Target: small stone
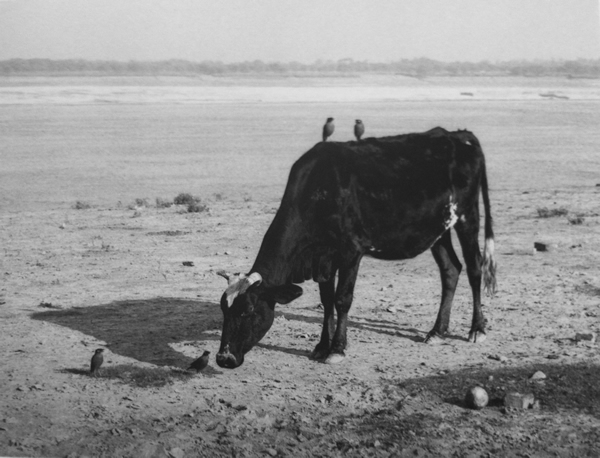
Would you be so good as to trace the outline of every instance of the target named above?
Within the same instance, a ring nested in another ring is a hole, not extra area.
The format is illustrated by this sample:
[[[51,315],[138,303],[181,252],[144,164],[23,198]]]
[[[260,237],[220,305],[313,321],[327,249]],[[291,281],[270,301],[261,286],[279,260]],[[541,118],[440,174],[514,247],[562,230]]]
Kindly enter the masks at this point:
[[[530,380],[534,380],[537,381],[546,379],[548,377],[541,371],[536,371],[530,378]]]
[[[185,454],[183,450],[181,448],[175,447],[168,451],[169,456],[172,458],[183,458]]]
[[[489,355],[488,358],[491,359],[499,361],[503,363],[507,362],[508,360],[509,359],[505,356],[501,355]]]
[[[511,408],[521,410],[525,410],[529,408],[533,407],[535,400],[533,394],[530,393],[526,394],[521,394],[517,392],[512,392],[506,394],[504,398],[504,406],[507,408]]]
[[[266,453],[273,457],[277,456],[277,452],[276,450],[272,448],[269,448],[265,450]]]
[[[576,333],[575,340],[578,341],[590,341],[588,342],[593,343],[595,342],[597,337],[596,333],[592,332],[588,332],[590,333]]]
[[[184,261],[181,263],[185,266],[192,267],[194,266],[194,262],[190,261]]]
[[[388,306],[386,310],[391,313],[395,313],[397,312],[397,308],[394,306]]]
[[[478,387],[473,387],[468,390],[465,396],[465,402],[467,406],[473,409],[480,409],[486,406],[489,402],[489,398],[486,390],[481,387],[477,386]]]

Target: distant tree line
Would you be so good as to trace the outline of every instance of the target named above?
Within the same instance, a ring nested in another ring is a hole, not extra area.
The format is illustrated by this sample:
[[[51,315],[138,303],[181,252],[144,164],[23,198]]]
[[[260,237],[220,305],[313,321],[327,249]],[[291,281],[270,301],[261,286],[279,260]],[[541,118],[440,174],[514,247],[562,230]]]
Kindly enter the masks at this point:
[[[185,76],[208,75],[247,74],[275,75],[348,74],[381,73],[398,74],[421,78],[429,76],[561,76],[575,78],[600,78],[600,60],[579,59],[575,60],[507,61],[493,63],[488,61],[472,62],[442,62],[426,58],[404,59],[386,63],[376,63],[345,58],[340,60],[318,60],[310,64],[295,62],[265,62],[258,60],[233,63],[225,63],[218,61],[209,61],[195,62],[175,59],[160,61],[94,61],[79,59],[60,60],[42,59],[13,59],[0,61],[0,75],[7,76],[47,75],[66,76]]]

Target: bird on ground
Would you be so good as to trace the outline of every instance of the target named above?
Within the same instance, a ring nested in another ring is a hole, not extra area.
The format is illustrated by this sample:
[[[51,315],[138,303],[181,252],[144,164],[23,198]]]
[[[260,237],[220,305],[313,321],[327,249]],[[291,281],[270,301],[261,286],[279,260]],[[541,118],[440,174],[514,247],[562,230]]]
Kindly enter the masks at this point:
[[[203,355],[197,359],[193,362],[191,364],[188,368],[188,370],[192,370],[193,369],[197,371],[195,372],[199,372],[203,370],[208,366],[209,356],[210,352],[208,351],[204,351]]]
[[[323,136],[322,134],[323,141],[326,141],[328,137],[330,137],[333,133],[335,129],[334,120],[334,118],[329,117],[323,127]]]
[[[91,359],[91,363],[90,372],[92,374],[97,374],[99,371],[100,367],[103,363],[104,359],[103,358],[103,353],[104,349],[100,348],[101,349],[96,349],[94,354]]]
[[[354,133],[357,140],[358,141],[360,141],[363,134],[364,134],[365,130],[364,124],[363,124],[362,120],[358,119],[357,118],[354,128]]]

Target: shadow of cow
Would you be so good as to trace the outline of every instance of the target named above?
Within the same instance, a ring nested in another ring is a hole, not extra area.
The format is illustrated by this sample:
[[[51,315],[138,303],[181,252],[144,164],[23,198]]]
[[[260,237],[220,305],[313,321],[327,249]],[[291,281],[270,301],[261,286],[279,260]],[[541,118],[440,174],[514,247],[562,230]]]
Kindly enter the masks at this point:
[[[159,366],[185,366],[193,360],[172,349],[171,344],[188,341],[205,340],[218,340],[220,335],[213,330],[221,330],[222,314],[218,304],[187,299],[158,297],[150,299],[117,301],[107,304],[89,307],[77,307],[65,310],[37,312],[32,315],[33,319],[45,321],[76,330],[106,342],[111,352]]]

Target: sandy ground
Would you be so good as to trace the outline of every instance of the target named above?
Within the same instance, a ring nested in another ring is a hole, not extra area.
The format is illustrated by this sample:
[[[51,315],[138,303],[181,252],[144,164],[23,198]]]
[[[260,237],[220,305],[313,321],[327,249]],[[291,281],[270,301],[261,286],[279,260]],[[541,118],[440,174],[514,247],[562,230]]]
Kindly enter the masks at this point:
[[[1,266],[0,351],[3,369],[0,373],[0,455],[13,456],[445,456],[600,456],[600,356],[597,343],[574,340],[577,333],[600,332],[600,193],[598,169],[597,106],[516,105],[488,108],[486,121],[472,119],[488,158],[499,270],[499,293],[484,300],[490,338],[480,345],[466,343],[471,313],[469,284],[463,274],[456,295],[450,334],[442,345],[430,346],[421,342],[435,321],[440,291],[438,271],[429,252],[405,262],[362,261],[348,333],[350,345],[343,365],[331,366],[309,361],[308,355],[318,341],[322,317],[316,284],[303,283],[304,296],[287,306],[279,306],[273,328],[236,371],[215,366],[222,318],[218,302],[226,284],[215,270],[246,271],[275,212],[289,166],[303,149],[298,144],[269,171],[278,175],[271,186],[251,176],[261,177],[260,162],[246,161],[242,187],[228,171],[232,186],[202,194],[209,211],[187,214],[180,207],[156,208],[153,197],[174,197],[168,175],[156,181],[156,194],[146,193],[144,179],[153,177],[144,163],[139,163],[140,188],[126,191],[116,185],[102,198],[79,191],[92,205],[80,210],[47,180],[27,188],[4,185],[0,226]],[[535,409],[507,412],[500,402],[505,392],[532,392],[540,405]],[[467,388],[483,385],[491,396],[490,405],[482,410],[469,410],[462,401]],[[43,150],[40,135],[33,140],[4,131],[8,144],[18,149]],[[205,350],[212,351],[210,366],[201,375],[182,371]],[[105,348],[104,372],[98,377],[88,375],[89,362],[95,348]],[[143,367],[154,386],[142,386],[130,375]],[[567,215],[539,218],[538,208],[567,209]],[[127,192],[150,197],[148,205],[135,205]],[[426,107],[401,114],[417,124]],[[552,117],[569,109],[572,125]],[[72,123],[72,113],[63,119],[51,113],[57,125]],[[533,242],[547,243],[548,252],[533,252]],[[480,116],[482,108],[473,104],[464,116]],[[273,138],[250,138],[251,145],[273,143]],[[15,110],[21,127],[31,113]],[[224,182],[228,174],[215,169],[213,180]],[[9,159],[5,148],[2,156],[16,171],[18,158]],[[547,377],[537,382],[529,378],[539,370]],[[12,109],[4,107],[0,114],[6,121]],[[444,125],[446,110],[433,122]],[[72,174],[82,173],[75,160]],[[262,105],[254,111],[270,116]]]

